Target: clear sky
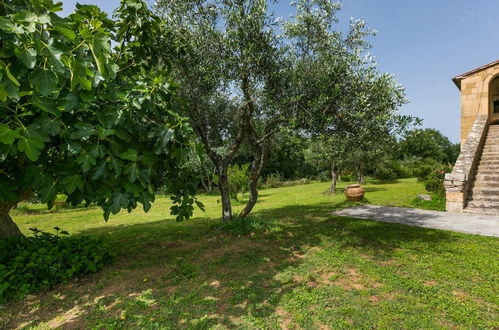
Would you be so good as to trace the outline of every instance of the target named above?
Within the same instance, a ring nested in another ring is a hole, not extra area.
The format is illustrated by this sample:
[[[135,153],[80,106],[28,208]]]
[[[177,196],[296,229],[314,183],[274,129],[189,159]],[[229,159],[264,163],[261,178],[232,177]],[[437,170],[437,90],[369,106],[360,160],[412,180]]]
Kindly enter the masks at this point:
[[[460,123],[459,92],[450,78],[480,66],[499,59],[499,45],[498,32],[499,2],[495,0],[419,0],[415,1],[395,0],[342,0],[343,8],[341,15],[343,23],[347,23],[350,17],[363,18],[370,27],[378,31],[378,35],[370,40],[374,46],[371,52],[377,59],[381,71],[393,73],[406,90],[410,102],[401,109],[401,113],[418,116],[424,120],[423,127],[438,129],[454,142],[458,142],[460,137]],[[95,4],[110,13],[118,6],[120,0],[62,0],[64,4],[64,16],[72,11],[76,2],[84,4]],[[275,8],[276,15],[287,17],[291,11],[288,0],[280,0]]]

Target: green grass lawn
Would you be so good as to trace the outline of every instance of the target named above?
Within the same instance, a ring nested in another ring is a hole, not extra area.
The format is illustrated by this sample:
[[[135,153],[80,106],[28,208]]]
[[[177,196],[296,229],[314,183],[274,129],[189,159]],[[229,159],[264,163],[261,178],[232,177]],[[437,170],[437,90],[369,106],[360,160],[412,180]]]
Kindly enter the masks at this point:
[[[270,229],[239,237],[221,230],[219,224],[220,205],[217,196],[200,195],[207,212],[196,211],[195,218],[185,223],[176,223],[170,215],[168,198],[159,198],[148,214],[138,211],[116,215],[105,224],[100,208],[69,209],[54,213],[31,207],[31,213],[14,212],[14,218],[26,234],[31,226],[50,231],[52,227],[58,226],[74,234],[84,234],[104,237],[118,254],[115,262],[98,273],[57,286],[53,290],[28,296],[25,300],[11,303],[0,308],[0,327],[65,328],[253,328],[320,329],[356,328],[498,328],[498,258],[499,239],[333,216],[326,213],[348,206],[340,192],[334,195],[325,194],[328,183],[314,183],[306,185],[264,190],[254,212],[255,216],[270,224]],[[369,203],[396,206],[413,206],[416,195],[424,192],[424,187],[413,178],[387,184],[368,184],[366,196]],[[243,204],[234,206],[237,212]]]

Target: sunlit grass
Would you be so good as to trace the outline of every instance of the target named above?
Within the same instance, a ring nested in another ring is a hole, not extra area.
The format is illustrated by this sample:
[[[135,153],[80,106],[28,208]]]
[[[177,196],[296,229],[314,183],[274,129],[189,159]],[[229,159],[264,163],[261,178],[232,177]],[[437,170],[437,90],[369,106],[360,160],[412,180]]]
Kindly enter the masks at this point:
[[[307,185],[265,190],[261,191],[261,199],[255,209],[255,219],[272,225],[243,236],[225,232],[219,224],[220,205],[217,196],[199,196],[206,206],[206,212],[197,211],[193,220],[178,224],[168,212],[169,200],[160,197],[148,214],[138,211],[118,214],[105,223],[98,208],[64,210],[56,213],[16,214],[15,219],[25,233],[30,226],[48,230],[57,225],[75,234],[87,234],[101,236],[111,243],[118,256],[114,264],[94,275],[68,283],[0,309],[0,319],[7,328],[21,326],[44,328],[62,326],[66,328],[246,328],[301,328],[305,329],[368,328],[498,328],[498,239],[393,224],[339,217],[327,214],[336,209],[348,206],[342,193],[327,194],[328,183],[312,183]],[[410,207],[418,194],[424,193],[424,187],[413,178],[387,184],[368,183],[366,196],[368,203]],[[243,207],[242,203],[234,206],[236,213]]]

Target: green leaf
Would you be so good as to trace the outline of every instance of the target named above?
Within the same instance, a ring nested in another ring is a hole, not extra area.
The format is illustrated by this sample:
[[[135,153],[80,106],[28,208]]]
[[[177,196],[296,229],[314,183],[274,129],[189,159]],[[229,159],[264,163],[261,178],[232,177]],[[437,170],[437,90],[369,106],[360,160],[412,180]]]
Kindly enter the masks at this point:
[[[203,203],[197,200],[195,202],[196,204],[199,208],[200,209],[204,212],[205,211],[205,207]]]
[[[119,212],[122,206],[126,201],[127,200],[125,195],[122,193],[116,193],[113,198],[113,200],[112,204],[110,208],[111,213],[115,214]]]
[[[76,38],[76,34],[71,30],[67,28],[61,27],[54,27],[54,29],[58,31],[62,34],[67,38],[71,40],[74,40]]]
[[[43,140],[36,136],[24,134],[19,137],[17,144],[19,151],[24,152],[27,157],[32,161],[37,161],[39,157],[44,146]]]
[[[92,176],[92,180],[95,181],[96,181],[105,175],[107,169],[106,168],[106,164],[107,163],[103,162],[98,166],[97,167]]]
[[[70,138],[73,139],[79,139],[83,140],[87,139],[93,134],[94,130],[93,126],[91,124],[87,123],[76,123],[74,127],[77,130],[73,130],[70,134]]]
[[[7,32],[10,32],[18,34],[23,34],[24,32],[24,28],[23,30],[22,26],[17,25],[10,19],[6,17],[0,17],[0,30],[3,30]]]
[[[16,49],[16,55],[28,69],[33,69],[36,63],[36,58],[37,54],[36,50],[32,48],[29,48],[21,52]]]
[[[87,154],[80,155],[77,160],[78,163],[80,164],[83,171],[84,172],[88,172],[96,163],[96,159],[91,155],[87,153]]]
[[[54,103],[53,102],[53,101],[46,98],[39,98],[37,97],[33,99],[32,104],[43,111],[54,115],[58,117],[62,114],[61,113]]]
[[[16,78],[14,77],[9,69],[10,64],[5,67],[5,70],[8,78],[18,87],[20,86],[20,84]]]
[[[7,97],[9,94],[6,88],[6,85],[4,84],[0,84],[0,101],[5,102],[7,99]]]
[[[53,206],[53,201],[55,198],[57,194],[56,184],[55,183],[51,183],[51,184],[45,186],[38,190],[38,195],[40,196],[42,204],[43,203],[48,203],[50,208],[52,204]]]
[[[126,173],[128,173],[128,178],[131,183],[133,183],[137,180],[139,173],[140,168],[139,167],[136,162],[132,164],[129,164],[126,168]]]
[[[128,149],[127,151],[122,153],[120,156],[120,158],[127,160],[133,161],[137,161],[138,155],[138,154],[137,150],[133,149]]]
[[[70,112],[71,111],[77,108],[78,104],[78,96],[72,93],[70,93],[66,95],[64,105],[64,111]]]
[[[56,90],[59,80],[58,76],[54,71],[50,70],[45,70],[38,67],[30,76],[30,83],[33,88],[38,91],[44,96],[48,96],[49,95]]]
[[[110,164],[110,166],[117,175],[120,175],[122,172],[123,164],[119,160],[113,159]]]
[[[82,176],[78,174],[77,174],[70,176],[63,179],[62,183],[65,185],[66,191],[69,194],[71,194],[78,189],[82,191],[84,186],[84,181]]]
[[[101,126],[98,126],[97,128],[98,134],[100,139],[104,139],[111,135],[115,134],[115,131],[111,129],[107,129]]]
[[[15,139],[20,137],[20,136],[16,130],[12,130],[8,125],[0,123],[0,143],[9,144],[13,143]]]

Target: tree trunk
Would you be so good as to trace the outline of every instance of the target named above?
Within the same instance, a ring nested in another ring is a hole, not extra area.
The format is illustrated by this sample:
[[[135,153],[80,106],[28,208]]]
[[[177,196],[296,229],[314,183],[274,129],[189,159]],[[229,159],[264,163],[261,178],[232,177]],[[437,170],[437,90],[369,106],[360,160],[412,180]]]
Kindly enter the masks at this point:
[[[364,172],[359,171],[358,174],[358,183],[362,185],[366,184],[365,183],[365,177],[363,173]]]
[[[209,190],[209,184],[206,183],[204,179],[200,178],[202,179],[200,180],[202,184],[203,187],[207,193],[211,192]]]
[[[331,169],[332,180],[331,182],[330,191],[331,193],[335,193],[336,192],[337,178],[337,170],[335,164],[332,164]]]
[[[229,182],[227,172],[228,164],[221,164],[219,172],[219,188],[221,197],[222,207],[222,217],[223,221],[227,222],[232,220],[232,212],[230,190]]]
[[[250,175],[248,188],[249,196],[248,201],[245,207],[241,212],[239,216],[243,218],[247,217],[251,212],[253,208],[256,204],[258,199],[258,181],[261,176],[265,164],[269,149],[270,145],[270,141],[267,140],[263,142],[263,146],[259,145],[254,145],[254,158],[252,163]]]
[[[11,237],[24,236],[19,229],[10,216],[9,211],[18,203],[8,202],[0,202],[0,239],[5,239]]]

